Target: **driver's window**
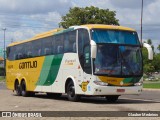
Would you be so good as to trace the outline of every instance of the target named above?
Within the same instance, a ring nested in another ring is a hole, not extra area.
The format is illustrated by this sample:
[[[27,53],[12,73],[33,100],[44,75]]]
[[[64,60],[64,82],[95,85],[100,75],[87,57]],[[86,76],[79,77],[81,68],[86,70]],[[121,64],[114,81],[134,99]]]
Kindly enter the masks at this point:
[[[82,68],[84,72],[89,73],[87,74],[91,74],[91,62],[90,58],[91,60],[90,53],[90,43],[89,34],[87,30],[85,29],[79,29],[78,32],[78,50],[79,60]]]

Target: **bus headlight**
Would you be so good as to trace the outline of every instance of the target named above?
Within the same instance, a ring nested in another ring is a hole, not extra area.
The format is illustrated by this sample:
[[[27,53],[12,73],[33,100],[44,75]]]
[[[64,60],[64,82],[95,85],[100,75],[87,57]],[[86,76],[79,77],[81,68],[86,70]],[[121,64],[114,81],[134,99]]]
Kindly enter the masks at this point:
[[[143,83],[139,82],[134,84],[136,86],[142,86]]]
[[[143,78],[140,78],[142,79],[138,82],[133,84],[136,86],[142,86],[143,84]]]
[[[109,84],[101,81],[94,80],[96,81],[92,81],[97,85],[103,86],[107,86]]]

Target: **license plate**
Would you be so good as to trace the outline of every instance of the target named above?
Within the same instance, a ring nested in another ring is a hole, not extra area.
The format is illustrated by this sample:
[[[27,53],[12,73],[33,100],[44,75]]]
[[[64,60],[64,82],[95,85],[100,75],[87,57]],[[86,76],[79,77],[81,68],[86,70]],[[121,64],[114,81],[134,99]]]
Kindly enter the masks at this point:
[[[117,89],[117,92],[125,92],[125,89]]]

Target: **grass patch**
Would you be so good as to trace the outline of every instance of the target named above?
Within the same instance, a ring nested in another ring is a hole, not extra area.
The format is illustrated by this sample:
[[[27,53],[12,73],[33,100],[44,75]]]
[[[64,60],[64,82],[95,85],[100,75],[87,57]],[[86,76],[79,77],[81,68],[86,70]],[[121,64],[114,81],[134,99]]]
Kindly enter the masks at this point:
[[[5,81],[5,78],[0,76],[0,81]]]
[[[143,88],[147,88],[160,89],[160,83],[144,83],[143,86]]]

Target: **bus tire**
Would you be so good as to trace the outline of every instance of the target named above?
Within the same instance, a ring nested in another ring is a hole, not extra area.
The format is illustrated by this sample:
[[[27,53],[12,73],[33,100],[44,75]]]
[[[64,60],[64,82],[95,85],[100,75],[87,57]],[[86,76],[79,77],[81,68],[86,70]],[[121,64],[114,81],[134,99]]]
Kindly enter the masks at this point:
[[[111,103],[113,103],[117,101],[119,96],[120,95],[110,95],[106,96],[107,101]]]
[[[26,89],[26,84],[24,80],[21,82],[21,92],[23,97],[25,97],[29,96],[29,93]]]
[[[67,86],[67,96],[69,101],[77,102],[80,98],[80,96],[75,94],[75,87],[73,82],[71,81],[70,81]]]
[[[15,88],[16,94],[17,96],[21,96],[22,94],[21,93],[21,89],[18,81],[16,81],[15,84]]]

